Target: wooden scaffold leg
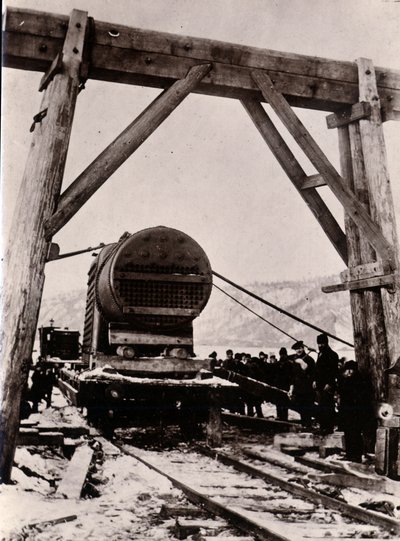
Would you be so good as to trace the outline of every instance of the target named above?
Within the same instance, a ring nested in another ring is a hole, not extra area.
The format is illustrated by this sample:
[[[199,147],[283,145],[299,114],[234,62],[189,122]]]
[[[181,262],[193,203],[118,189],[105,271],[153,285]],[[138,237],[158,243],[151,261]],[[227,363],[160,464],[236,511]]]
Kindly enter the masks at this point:
[[[44,223],[53,213],[60,193],[80,80],[79,75],[87,21],[87,12],[72,10],[62,53],[62,66],[48,83],[42,102],[40,118],[34,126],[31,146],[14,214],[4,268],[4,283],[1,344],[2,354],[0,387],[1,391],[0,458],[0,469],[1,481],[6,483],[10,481],[19,423],[19,413],[22,389],[26,383],[44,282],[44,269],[51,242],[45,238]]]

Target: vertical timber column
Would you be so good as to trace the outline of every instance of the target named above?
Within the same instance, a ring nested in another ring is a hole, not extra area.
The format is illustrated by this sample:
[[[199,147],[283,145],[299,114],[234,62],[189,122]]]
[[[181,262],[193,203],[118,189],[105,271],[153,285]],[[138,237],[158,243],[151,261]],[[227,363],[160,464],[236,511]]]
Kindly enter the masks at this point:
[[[350,291],[350,299],[353,327],[355,356],[360,365],[363,366],[363,360],[367,358],[367,339],[366,320],[363,291]],[[355,192],[349,131],[349,126],[342,126],[338,128],[338,133],[341,173],[343,178],[347,181],[347,186]],[[360,241],[360,236],[359,229],[346,212],[345,215],[345,226],[347,242],[348,256],[348,266],[351,267],[361,264]]]
[[[366,333],[366,344],[367,350],[364,357],[359,359],[360,365],[370,375],[373,387],[375,402],[383,401],[386,395],[385,370],[388,365],[388,352],[385,321],[383,311],[380,287],[361,290],[363,301],[364,321]],[[354,188],[355,194],[371,214],[371,197],[366,175],[364,157],[361,140],[359,123],[355,122],[349,125],[350,144],[353,172]],[[375,262],[377,258],[376,253],[364,236],[359,231],[359,239],[360,265]],[[356,292],[351,292],[353,296]]]
[[[377,87],[374,67],[371,60],[366,59],[357,59],[359,81],[360,101],[365,101],[371,104],[371,116],[367,119],[360,119],[359,126],[366,180],[369,188],[370,207],[373,220],[379,225],[384,236],[392,244],[394,255],[394,264],[391,272],[399,273],[399,251],[392,194],[388,172],[386,153],[380,107],[380,102]],[[381,429],[381,436],[384,432],[384,444],[385,450],[384,463],[378,464],[378,470],[394,478],[400,478],[400,454],[399,450],[400,442],[400,376],[389,372],[386,396],[387,400],[394,410],[394,416],[387,425]],[[398,276],[394,287],[380,289],[387,345],[387,358],[386,365],[378,368],[384,373],[390,367],[394,366],[400,357],[400,286]]]
[[[41,111],[47,111],[40,124],[36,124],[13,218],[4,266],[4,285],[2,303],[2,315],[0,385],[1,411],[0,432],[0,470],[1,482],[6,483],[10,481],[18,431],[21,394],[28,375],[28,363],[31,356],[44,282],[44,268],[51,240],[45,238],[44,223],[54,212],[60,193],[79,85],[79,75],[88,13],[74,9],[71,15],[62,53],[62,68],[49,83],[42,101]]]

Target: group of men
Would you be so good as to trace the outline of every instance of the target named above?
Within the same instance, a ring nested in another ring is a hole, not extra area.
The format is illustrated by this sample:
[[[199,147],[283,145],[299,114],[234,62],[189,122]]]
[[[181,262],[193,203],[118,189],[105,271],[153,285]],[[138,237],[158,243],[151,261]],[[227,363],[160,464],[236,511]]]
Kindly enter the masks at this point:
[[[327,334],[322,334],[317,337],[318,353],[316,360],[307,353],[303,341],[297,341],[291,346],[295,354],[288,355],[287,348],[281,347],[278,360],[273,354],[269,358],[262,351],[257,358],[246,354],[233,354],[232,350],[227,350],[225,360],[220,364],[224,368],[263,382],[282,391],[275,400],[278,420],[288,421],[288,410],[293,409],[299,413],[302,426],[314,429],[313,422],[318,422],[318,433],[323,436],[333,433],[336,425],[344,432],[347,459],[360,462],[363,452],[374,446],[372,440],[375,433],[375,421],[371,399],[371,390],[367,380],[358,370],[356,361],[342,359],[331,349]],[[229,410],[243,413],[246,405],[248,415],[262,416],[261,401],[245,393],[240,402],[229,406]]]
[[[56,383],[57,379],[54,369],[46,365],[43,359],[40,356],[37,362],[32,368],[31,381],[31,386],[27,385],[22,397],[20,411],[20,415],[21,419],[28,418],[31,413],[38,413],[39,409],[39,405],[43,399],[46,403],[46,407],[50,407],[51,405],[52,394],[53,388]]]

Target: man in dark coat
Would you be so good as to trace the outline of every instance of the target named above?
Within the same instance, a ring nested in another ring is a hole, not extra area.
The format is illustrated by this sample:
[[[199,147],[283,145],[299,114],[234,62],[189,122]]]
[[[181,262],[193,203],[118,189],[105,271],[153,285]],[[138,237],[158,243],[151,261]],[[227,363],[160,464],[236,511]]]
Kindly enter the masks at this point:
[[[315,378],[313,386],[316,392],[318,405],[317,414],[321,435],[328,435],[334,431],[336,417],[335,410],[335,393],[337,385],[339,358],[337,354],[330,348],[327,334],[322,334],[317,337],[317,341],[319,352],[315,369]]]
[[[279,359],[276,365],[276,376],[275,381],[276,387],[285,391],[289,391],[293,376],[293,361],[289,357],[286,348],[282,347],[279,351]],[[288,421],[288,413],[289,399],[283,396],[276,404],[277,420]]]
[[[361,462],[363,453],[366,449],[366,444],[369,442],[363,440],[368,438],[372,428],[376,428],[376,423],[371,396],[372,396],[371,387],[367,379],[358,371],[358,367],[356,361],[350,360],[345,363],[341,376],[339,378],[338,389],[340,400],[339,412],[341,423],[344,433],[346,459],[355,462]]]
[[[258,381],[262,381],[262,361],[257,357],[248,357],[247,361],[245,366],[244,375],[250,378],[254,379]],[[247,416],[254,416],[254,411],[258,417],[263,417],[262,408],[262,403],[263,401],[255,397],[249,393],[245,393],[245,400],[247,407]]]
[[[314,359],[305,353],[305,347],[302,341],[297,341],[292,347],[296,354],[293,364],[292,382],[288,392],[288,396],[293,405],[293,409],[297,410],[300,414],[302,427],[311,427],[313,413],[314,411],[314,393],[312,384],[314,379],[315,363]]]

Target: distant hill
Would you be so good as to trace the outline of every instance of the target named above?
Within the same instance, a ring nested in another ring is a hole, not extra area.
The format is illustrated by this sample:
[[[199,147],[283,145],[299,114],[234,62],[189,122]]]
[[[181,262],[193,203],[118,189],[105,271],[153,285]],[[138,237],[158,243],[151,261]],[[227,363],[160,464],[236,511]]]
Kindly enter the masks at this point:
[[[311,280],[262,283],[257,282],[244,286],[259,296],[295,315],[349,342],[353,342],[351,316],[348,293],[323,294],[320,286],[335,282],[335,277],[325,277]],[[283,345],[290,346],[292,340],[246,310],[218,290],[214,288],[209,302],[202,314],[194,323],[196,344],[213,345],[229,345],[234,348],[250,346],[275,348]],[[49,324],[49,320],[53,319],[56,326],[78,329],[82,334],[86,294],[84,290],[75,290],[68,293],[43,299],[39,317],[39,326]],[[226,286],[216,279],[217,284],[231,295],[257,313],[295,338],[304,340],[308,345],[314,345],[317,332],[279,313],[231,287]]]

